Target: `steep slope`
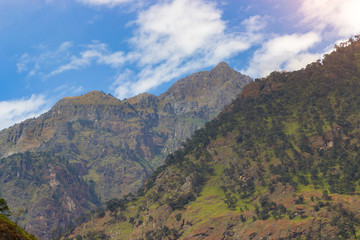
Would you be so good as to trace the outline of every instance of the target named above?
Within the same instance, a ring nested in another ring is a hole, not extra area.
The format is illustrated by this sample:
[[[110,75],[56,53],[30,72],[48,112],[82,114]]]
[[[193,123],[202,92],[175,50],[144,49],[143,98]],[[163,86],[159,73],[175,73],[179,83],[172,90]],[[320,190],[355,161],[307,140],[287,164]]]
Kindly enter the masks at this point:
[[[100,233],[110,239],[357,239],[360,234],[360,197],[359,193],[360,173],[360,36],[337,47],[335,52],[325,56],[322,62],[318,61],[309,65],[305,69],[294,72],[275,72],[265,79],[259,79],[245,87],[242,94],[214,120],[206,124],[205,128],[196,131],[191,140],[184,143],[182,148],[166,158],[166,165],[158,169],[148,180],[135,199],[126,198],[121,200],[108,202],[107,206],[108,212],[103,218],[97,218],[76,228],[66,239]]]
[[[76,218],[106,201],[115,197],[120,197],[137,190],[156,167],[163,163],[166,155],[172,152],[180,146],[180,142],[191,136],[192,132],[202,126],[241,92],[242,87],[252,79],[234,71],[225,63],[221,63],[211,71],[200,72],[181,80],[164,94],[159,97],[146,93],[121,101],[101,92],[93,91],[82,96],[62,99],[48,112],[35,119],[31,119],[0,132],[0,180],[1,184],[0,193],[5,196],[11,209],[22,209],[26,212],[19,221],[27,230],[42,239],[47,239],[59,233],[59,229],[71,225]]]
[[[17,226],[7,218],[4,215],[0,214],[0,239],[3,240],[36,240],[36,238],[34,236],[30,235],[23,230],[19,227]]]
[[[159,128],[165,130],[172,130],[165,132],[170,135],[165,144],[165,154],[171,153],[179,147],[181,142],[190,136],[194,131],[207,122],[217,116],[219,112],[237,96],[244,85],[250,82],[250,78],[244,78],[244,76],[232,69],[224,61],[215,67],[212,71],[196,73],[177,82],[166,92],[159,96],[159,114],[161,119],[159,122]],[[223,81],[225,75],[227,82]]]

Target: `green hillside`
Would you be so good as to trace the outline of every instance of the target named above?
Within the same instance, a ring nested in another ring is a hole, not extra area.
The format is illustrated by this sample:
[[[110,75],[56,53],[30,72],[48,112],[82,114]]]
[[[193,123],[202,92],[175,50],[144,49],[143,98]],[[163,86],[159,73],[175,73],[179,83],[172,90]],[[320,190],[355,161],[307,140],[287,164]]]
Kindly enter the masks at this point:
[[[360,39],[357,37],[336,47],[336,51],[324,56],[323,60],[310,64],[304,69],[293,72],[275,72],[263,79],[258,79],[245,87],[241,95],[214,120],[206,124],[204,128],[196,131],[191,139],[182,144],[181,150],[167,156],[165,165],[157,169],[140,190],[135,199],[131,197],[107,202],[107,214],[79,226],[64,238],[88,239],[98,233],[105,239],[357,239],[360,235],[360,198],[359,194],[360,172]]]

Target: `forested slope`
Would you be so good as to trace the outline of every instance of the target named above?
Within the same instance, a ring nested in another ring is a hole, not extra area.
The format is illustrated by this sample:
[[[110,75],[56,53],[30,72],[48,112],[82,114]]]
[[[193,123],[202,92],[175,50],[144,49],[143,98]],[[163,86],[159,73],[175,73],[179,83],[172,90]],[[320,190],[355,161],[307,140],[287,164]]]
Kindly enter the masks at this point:
[[[81,225],[64,238],[89,237],[99,233],[105,239],[263,239],[267,238],[280,239],[357,239],[360,234],[360,198],[359,193],[360,167],[360,41],[358,37],[336,47],[336,51],[324,56],[323,60],[310,64],[304,69],[293,72],[275,72],[263,79],[258,79],[245,87],[241,95],[214,120],[206,124],[204,128],[196,131],[192,138],[184,143],[182,149],[166,157],[166,164],[158,169],[147,181],[136,197],[130,196],[120,200],[107,201],[108,214]]]

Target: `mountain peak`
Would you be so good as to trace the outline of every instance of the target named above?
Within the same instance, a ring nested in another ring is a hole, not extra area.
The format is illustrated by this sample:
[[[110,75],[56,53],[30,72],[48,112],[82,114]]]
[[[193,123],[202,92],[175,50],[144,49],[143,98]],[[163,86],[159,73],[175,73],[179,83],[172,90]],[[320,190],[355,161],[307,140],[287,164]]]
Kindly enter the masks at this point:
[[[224,69],[233,70],[226,62],[220,62],[215,68],[214,67],[212,71],[215,71],[220,69]]]
[[[92,91],[83,95],[74,97],[65,97],[59,102],[65,103],[80,104],[84,105],[93,104],[116,104],[120,103],[120,101],[111,95],[105,93],[101,91]]]
[[[166,105],[167,111],[172,111],[177,113],[189,111],[191,109],[199,109],[204,108],[217,109],[212,113],[208,112],[209,116],[214,116],[226,105],[232,101],[234,97],[238,95],[241,91],[243,86],[247,83],[252,82],[251,78],[241,74],[230,68],[228,64],[224,62],[220,62],[213,70],[209,71],[198,72],[180,80],[170,87],[168,91],[159,96],[159,100],[170,103]]]
[[[142,93],[126,100],[124,101],[134,105],[139,104],[148,105],[148,106],[156,104],[158,102],[158,98],[153,94],[146,93]]]
[[[219,74],[226,72],[235,72],[235,70],[230,67],[226,62],[222,62],[215,66],[211,71],[211,73],[221,73]]]
[[[220,62],[217,66],[210,71],[210,74],[215,78],[222,78],[222,76],[234,74],[237,74],[237,72],[233,69],[225,62]]]

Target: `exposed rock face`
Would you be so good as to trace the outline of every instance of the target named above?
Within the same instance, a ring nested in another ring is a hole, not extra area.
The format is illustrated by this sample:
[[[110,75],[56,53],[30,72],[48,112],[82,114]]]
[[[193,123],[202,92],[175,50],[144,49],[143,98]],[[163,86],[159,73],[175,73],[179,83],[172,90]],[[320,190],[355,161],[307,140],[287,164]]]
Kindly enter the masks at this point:
[[[30,119],[0,132],[0,155],[3,159],[0,164],[0,193],[7,199],[11,209],[25,208],[25,214],[21,222],[30,231],[42,239],[48,239],[55,227],[64,227],[78,216],[102,202],[136,191],[157,166],[163,163],[165,156],[177,149],[182,141],[191,136],[193,132],[215,116],[241,92],[243,85],[249,83],[251,79],[233,70],[225,63],[221,63],[211,71],[200,72],[180,80],[165,93],[158,97],[145,93],[123,101],[98,91],[94,91],[78,97],[68,97],[61,100],[48,112],[35,119]]]
[[[171,129],[171,132],[167,131],[170,136],[165,144],[166,153],[170,153],[177,149],[183,140],[191,136],[192,132],[213,118],[228,104],[239,94],[239,89],[243,89],[244,83],[250,83],[251,79],[240,74],[232,69],[223,61],[211,71],[207,72],[199,72],[180,80],[176,83],[166,92],[158,97],[160,101],[159,105],[160,119],[159,126],[167,129]],[[227,75],[227,82],[220,81]]]

